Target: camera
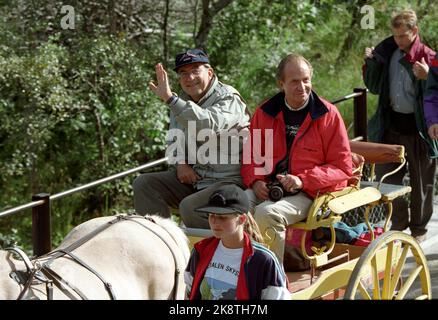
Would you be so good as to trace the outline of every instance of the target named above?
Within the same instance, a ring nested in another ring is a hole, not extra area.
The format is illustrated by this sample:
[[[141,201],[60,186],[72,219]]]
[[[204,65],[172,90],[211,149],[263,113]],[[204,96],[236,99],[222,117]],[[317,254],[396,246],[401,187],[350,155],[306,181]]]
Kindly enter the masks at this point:
[[[293,192],[289,192],[285,191],[281,183],[277,180],[266,184],[267,187],[269,191],[268,192],[268,196],[271,201],[276,202],[283,198],[285,196],[291,196],[297,194],[301,190],[296,190]]]
[[[281,199],[286,193],[282,185],[279,181],[276,181],[269,183],[266,185],[269,190],[268,192],[268,196],[271,201],[275,202]]]

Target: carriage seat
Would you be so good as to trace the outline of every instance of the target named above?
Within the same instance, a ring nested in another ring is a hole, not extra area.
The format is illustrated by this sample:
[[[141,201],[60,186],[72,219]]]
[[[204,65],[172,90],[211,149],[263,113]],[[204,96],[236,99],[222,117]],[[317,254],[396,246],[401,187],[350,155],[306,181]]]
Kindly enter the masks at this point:
[[[383,183],[383,180],[388,176],[395,173],[401,169],[406,161],[404,155],[404,147],[400,145],[392,145],[358,141],[350,141],[350,145],[353,157],[353,162],[356,168],[355,173],[357,180],[351,179],[348,187],[340,191],[328,193],[315,198],[313,203],[309,210],[307,218],[303,221],[287,226],[287,228],[300,229],[309,232],[320,227],[329,227],[331,232],[331,242],[327,245],[320,248],[312,247],[313,254],[307,254],[305,247],[306,234],[304,232],[301,239],[301,251],[304,257],[309,260],[313,268],[321,267],[331,262],[328,257],[334,249],[336,236],[333,224],[341,220],[343,213],[365,205],[365,220],[371,231],[372,229],[368,217],[369,211],[375,206],[383,203],[388,206],[388,214],[384,229],[387,230],[388,225],[392,212],[392,201],[396,198],[405,195],[411,191],[411,187]],[[373,181],[375,164],[381,164],[384,163],[395,163],[399,164],[396,169],[386,174],[377,182]],[[370,181],[361,181],[362,170],[365,163],[370,165]]]
[[[358,141],[350,142],[351,149],[356,152],[360,152],[364,158],[366,163],[370,163],[370,173],[367,181],[362,181],[360,185],[367,186],[375,186],[382,194],[382,198],[374,205],[384,204],[387,208],[387,214],[384,229],[385,233],[388,229],[389,223],[391,219],[393,208],[392,201],[398,197],[403,196],[412,191],[410,186],[397,185],[384,183],[383,182],[385,178],[399,171],[406,163],[404,146],[400,145],[393,145]],[[394,165],[399,164],[394,170],[383,175],[378,182],[374,181],[375,176],[374,172],[376,164],[382,164],[385,163],[393,163]],[[372,207],[373,206],[368,206],[365,214],[366,222],[371,229],[368,219],[368,214]],[[372,233],[372,239],[374,239],[374,234]]]
[[[367,181],[362,181],[360,185],[361,187],[362,188],[373,187],[379,190],[382,195],[381,199],[380,200],[385,202],[390,201],[392,201],[397,198],[405,195],[411,192],[411,186],[395,185],[393,184],[381,183],[379,187],[379,182]]]
[[[360,184],[361,188],[370,187],[374,187],[382,193],[382,198],[381,200],[385,202],[392,201],[398,197],[403,196],[411,192],[411,187],[409,186],[398,185],[383,183],[383,180],[387,177],[399,171],[405,164],[406,160],[404,155],[405,151],[404,146],[398,145],[393,145],[377,143],[357,141],[350,141],[351,151],[362,155],[365,161],[365,164],[370,164],[370,174],[369,181],[361,181]],[[375,176],[374,171],[376,164],[382,164],[385,163],[398,163],[399,165],[396,169],[384,175],[378,182],[374,181]]]

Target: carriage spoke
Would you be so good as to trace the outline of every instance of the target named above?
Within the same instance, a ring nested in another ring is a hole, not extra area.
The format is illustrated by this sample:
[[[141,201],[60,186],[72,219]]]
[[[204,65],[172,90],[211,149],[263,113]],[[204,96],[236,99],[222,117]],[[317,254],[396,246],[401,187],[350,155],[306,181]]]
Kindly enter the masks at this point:
[[[372,270],[373,284],[374,284],[373,291],[373,299],[379,300],[381,299],[380,290],[380,285],[379,281],[378,272],[377,261],[376,256],[374,256],[371,261]]]
[[[414,281],[421,271],[422,271],[423,267],[422,265],[418,266],[411,272],[411,273],[402,287],[396,297],[397,300],[404,299],[405,296],[408,291],[412,285]]]
[[[431,299],[431,290],[430,275],[426,258],[421,248],[415,240],[411,236],[399,231],[388,231],[372,242],[362,254],[355,266],[350,277],[345,293],[345,299],[373,299],[377,300],[398,299],[406,299],[407,297],[415,299]],[[407,265],[408,258],[408,253],[412,253],[414,257],[414,264]],[[419,282],[422,289],[413,291],[415,285],[416,289]]]
[[[400,279],[400,276],[406,261],[407,255],[410,247],[408,244],[404,244],[402,253],[400,256],[399,261],[396,267],[393,277],[392,277],[390,290],[391,296],[394,296],[394,292],[397,284]]]
[[[387,248],[386,262],[383,281],[382,294],[382,299],[390,299],[391,297],[392,292],[390,291],[391,279],[392,264],[393,256],[394,242],[390,242]]]
[[[363,298],[367,300],[371,300],[372,299],[371,296],[370,296],[362,282],[363,281],[359,281],[358,288]]]

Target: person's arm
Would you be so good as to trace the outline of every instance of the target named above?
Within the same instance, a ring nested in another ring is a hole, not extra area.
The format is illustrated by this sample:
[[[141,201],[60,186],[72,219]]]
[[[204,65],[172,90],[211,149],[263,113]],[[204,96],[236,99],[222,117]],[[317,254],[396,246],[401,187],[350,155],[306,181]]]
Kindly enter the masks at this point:
[[[280,268],[280,264],[272,252],[271,258],[266,262],[265,269],[263,272],[264,276],[264,284],[263,288],[261,292],[261,300],[291,300],[291,294],[287,287],[287,282],[285,272]]]
[[[320,131],[324,149],[326,162],[322,165],[314,167],[296,175],[302,180],[304,191],[312,195],[333,191],[334,186],[345,184],[352,177],[352,157],[347,132],[343,121],[336,107],[333,107],[324,119],[319,119],[324,122],[321,125]]]
[[[424,113],[426,121],[426,124],[429,129],[429,134],[432,139],[437,139],[437,132],[436,128],[438,124],[438,54],[436,58],[431,61],[431,66],[428,75],[425,92],[424,99]]]
[[[363,67],[362,66],[364,84],[372,94],[378,94],[381,86],[383,65],[375,55],[373,46],[372,48],[366,48],[364,57],[365,59]]]
[[[164,68],[161,63],[158,63],[155,67],[156,76],[157,80],[157,83],[156,83],[152,81],[149,82],[149,89],[153,91],[157,96],[165,102],[167,102],[172,96],[172,92],[169,84],[168,77],[166,70]]]
[[[184,272],[184,280],[186,287],[186,294],[185,299],[188,300],[190,299],[194,276],[196,265],[196,257],[197,253],[193,247],[189,261],[186,268]]]
[[[204,108],[189,100],[186,101],[179,97],[175,99],[170,103],[170,107],[178,123],[187,128],[188,128],[190,120],[191,121],[196,124],[196,133],[202,129],[210,129],[217,133],[241,125],[247,125],[249,118],[246,112],[246,105],[238,94],[230,92],[219,97],[211,106]]]

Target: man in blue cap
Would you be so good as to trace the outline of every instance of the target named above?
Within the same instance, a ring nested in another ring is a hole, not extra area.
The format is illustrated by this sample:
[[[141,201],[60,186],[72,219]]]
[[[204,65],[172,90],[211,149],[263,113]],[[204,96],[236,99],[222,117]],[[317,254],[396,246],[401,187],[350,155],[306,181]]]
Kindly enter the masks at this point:
[[[133,184],[134,194],[134,205],[136,212],[143,215],[148,214],[157,214],[164,217],[170,217],[170,207],[178,208],[184,223],[187,227],[198,228],[209,228],[207,215],[194,210],[206,204],[210,196],[217,188],[226,184],[235,184],[243,186],[240,174],[240,162],[242,149],[240,140],[236,150],[230,150],[227,145],[217,143],[217,150],[208,151],[222,157],[214,159],[211,155],[202,157],[203,145],[209,143],[213,140],[219,141],[222,136],[226,135],[230,138],[230,129],[238,130],[239,136],[231,134],[231,140],[235,139],[239,140],[242,135],[242,131],[248,130],[250,116],[246,106],[238,91],[231,86],[221,83],[216,76],[206,53],[199,49],[191,49],[176,55],[174,70],[177,74],[183,92],[179,95],[172,92],[166,71],[160,62],[155,67],[157,82],[149,82],[149,88],[170,107],[170,122],[169,133],[166,138],[169,145],[167,153],[171,164],[175,164],[176,170],[154,173],[143,174],[136,178]],[[199,142],[200,131],[210,131],[207,142],[203,139]],[[174,151],[175,145],[177,153],[175,157]],[[181,135],[173,134],[180,131]]]

